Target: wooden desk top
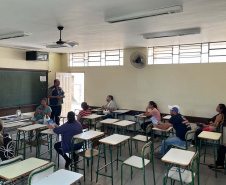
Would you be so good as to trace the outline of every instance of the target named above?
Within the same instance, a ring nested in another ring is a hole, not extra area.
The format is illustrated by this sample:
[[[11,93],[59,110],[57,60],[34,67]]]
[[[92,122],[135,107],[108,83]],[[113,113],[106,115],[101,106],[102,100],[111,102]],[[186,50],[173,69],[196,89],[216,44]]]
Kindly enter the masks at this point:
[[[171,117],[171,115],[166,115],[168,116],[164,116],[163,119],[165,120],[169,120]]]
[[[120,110],[121,109],[113,111],[113,113],[117,113],[115,114],[120,113],[126,113],[130,111],[131,110],[122,110],[124,109]]]
[[[124,127],[126,127],[134,124],[137,122],[127,120],[123,120],[118,122],[113,123],[113,125]]]
[[[111,119],[110,118],[100,121],[100,123],[107,124],[112,124],[120,120],[118,119]]]
[[[49,163],[50,162],[40,159],[34,158],[30,158],[25,160],[8,166],[1,169],[0,170],[0,177],[7,180],[11,181],[16,179],[20,177],[28,174],[34,170]]]
[[[83,132],[83,133],[73,136],[73,138],[84,140],[89,140],[94,139],[98,137],[104,136],[104,132],[95,131],[91,130],[90,130],[86,132]]]
[[[157,128],[152,128],[152,130],[164,132],[168,132],[172,129],[174,128],[172,127],[170,127],[166,130],[165,130]]]
[[[135,117],[142,118],[146,118],[148,117],[143,114],[143,113],[141,114],[135,115]]]
[[[65,185],[69,185],[77,183],[79,180],[83,178],[83,175],[79,173],[74,172],[67,170],[61,169],[57,171],[42,179],[36,183],[32,184],[35,185]]]
[[[202,131],[198,136],[198,138],[206,139],[211,140],[218,141],[220,138],[222,134],[221,133],[211,132],[206,131]]]
[[[3,127],[6,128],[11,128],[18,127],[31,124],[32,123],[24,122],[13,122],[11,123],[4,123]]]
[[[92,114],[87,116],[82,117],[82,119],[92,119],[90,120],[98,118],[105,116],[103,115]]]
[[[48,129],[43,131],[42,130],[41,134],[53,135],[57,135],[53,132],[53,129]]]
[[[46,125],[42,124],[34,124],[29,126],[17,128],[17,130],[24,131],[28,131],[37,130],[38,129],[48,127]]]
[[[183,166],[188,166],[190,163],[195,154],[195,152],[184,150],[179,149],[171,148],[162,158],[161,160],[168,163],[175,164]]]
[[[129,139],[130,137],[131,136],[127,136],[118,134],[113,134],[113,135],[106,137],[98,141],[101,143],[112,145],[117,145]]]

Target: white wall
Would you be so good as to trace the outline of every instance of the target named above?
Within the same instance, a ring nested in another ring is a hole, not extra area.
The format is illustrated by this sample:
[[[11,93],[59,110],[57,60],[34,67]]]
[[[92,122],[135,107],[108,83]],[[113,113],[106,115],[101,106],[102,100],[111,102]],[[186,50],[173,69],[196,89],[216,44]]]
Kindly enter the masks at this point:
[[[130,63],[129,57],[133,51],[140,51],[147,55],[147,48],[134,48],[130,49],[124,49],[124,66],[106,67],[81,67],[67,68],[68,58],[67,54],[62,55],[62,72],[85,72],[85,100],[89,105],[100,106],[105,103],[105,99],[108,94],[112,94],[119,108],[124,108],[134,110],[144,110],[148,101],[153,100],[158,104],[159,108],[162,113],[167,113],[169,112],[167,108],[168,105],[176,104],[180,106],[182,114],[189,116],[206,117],[211,117],[216,114],[215,109],[218,103],[226,103],[226,87],[225,83],[226,75],[226,63],[208,64],[185,64],[163,65],[149,65],[142,69],[135,69]]]

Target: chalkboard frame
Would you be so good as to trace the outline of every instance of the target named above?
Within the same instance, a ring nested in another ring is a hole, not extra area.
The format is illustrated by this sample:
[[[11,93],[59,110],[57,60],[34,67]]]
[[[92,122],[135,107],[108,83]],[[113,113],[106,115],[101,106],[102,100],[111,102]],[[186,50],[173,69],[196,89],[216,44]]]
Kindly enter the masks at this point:
[[[31,112],[35,111],[35,110],[38,105],[39,104],[32,104],[28,105],[18,106],[10,107],[0,108],[0,116],[14,115],[15,114],[17,109],[19,109],[23,112],[21,113]],[[11,68],[0,68],[0,71],[22,71],[39,72],[45,72],[46,74],[46,98],[48,94],[48,70],[44,70],[28,69]]]

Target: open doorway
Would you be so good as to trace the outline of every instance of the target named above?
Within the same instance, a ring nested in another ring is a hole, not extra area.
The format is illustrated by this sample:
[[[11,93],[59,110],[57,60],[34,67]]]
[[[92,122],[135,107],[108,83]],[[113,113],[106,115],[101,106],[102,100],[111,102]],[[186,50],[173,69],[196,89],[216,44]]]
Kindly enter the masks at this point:
[[[84,100],[84,73],[56,73],[56,78],[60,80],[61,86],[65,93],[64,103],[62,105],[62,110],[61,115],[68,115],[66,114],[70,111],[74,111],[77,115],[79,112],[80,109],[81,111],[81,104]]]

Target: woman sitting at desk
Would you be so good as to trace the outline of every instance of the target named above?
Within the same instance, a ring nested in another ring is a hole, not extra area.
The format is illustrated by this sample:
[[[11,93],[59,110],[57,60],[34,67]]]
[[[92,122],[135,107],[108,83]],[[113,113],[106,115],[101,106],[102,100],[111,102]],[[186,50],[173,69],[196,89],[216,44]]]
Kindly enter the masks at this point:
[[[82,117],[86,116],[91,115],[91,111],[87,108],[89,108],[89,104],[88,106],[86,102],[82,102],[81,106],[83,110],[79,112],[78,117],[77,115],[77,119],[81,124],[82,120]],[[83,129],[84,129],[88,128],[88,124],[83,124],[82,127],[83,125]]]
[[[152,117],[152,116],[156,118],[157,121],[161,121],[161,116],[159,110],[157,109],[157,105],[154,101],[150,101],[148,104],[147,108],[146,106],[146,112],[145,110],[144,116],[148,117]],[[152,123],[152,121],[148,121],[146,122],[142,124],[141,123],[141,127],[144,131],[145,133],[146,131],[146,129],[148,125]],[[157,142],[159,138],[157,137],[155,139]]]
[[[65,154],[71,152],[71,141],[73,136],[78,134],[82,133],[82,126],[75,118],[75,113],[71,111],[72,112],[68,112],[67,119],[68,121],[64,124],[61,126],[56,125],[58,124],[51,125],[50,123],[48,126],[49,129],[53,129],[53,132],[57,134],[61,134],[62,136],[62,141],[59,142],[54,145],[55,150],[66,160],[65,167],[67,170],[71,162],[70,158]],[[80,143],[74,145],[74,150],[78,150],[81,149],[82,145],[82,143]],[[76,162],[78,158],[79,157],[74,154],[74,158]]]
[[[213,118],[209,120],[205,123],[197,123],[197,127],[195,128],[196,132],[196,137],[203,131],[208,131],[212,132],[215,131],[216,128],[220,122],[225,120],[226,116],[226,108],[224,104],[219,104],[216,109],[216,111],[219,113],[213,117]]]
[[[49,118],[51,114],[52,110],[50,106],[47,105],[47,99],[45,98],[43,98],[41,102],[41,105],[38,106],[34,114],[34,118],[32,120],[33,124],[43,124],[44,122],[44,117]]]

